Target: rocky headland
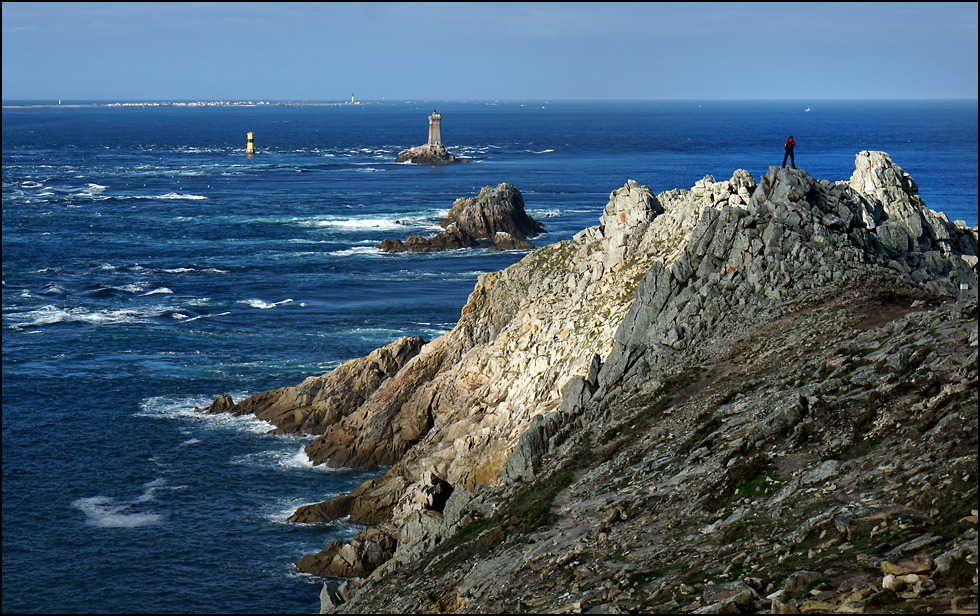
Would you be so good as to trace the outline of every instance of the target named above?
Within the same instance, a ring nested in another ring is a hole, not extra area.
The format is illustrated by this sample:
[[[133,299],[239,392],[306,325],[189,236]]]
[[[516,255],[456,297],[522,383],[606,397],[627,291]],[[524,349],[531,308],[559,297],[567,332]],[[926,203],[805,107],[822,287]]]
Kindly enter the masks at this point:
[[[407,252],[432,252],[481,246],[486,247],[490,250],[533,250],[534,246],[526,240],[544,232],[544,226],[526,214],[524,199],[519,190],[509,183],[502,183],[495,187],[484,187],[476,197],[457,199],[440,225],[445,230],[429,238],[413,236],[404,241],[397,239],[386,239],[378,245],[379,250],[390,253]]]
[[[346,517],[367,527],[349,542],[336,541],[299,562],[299,570],[348,581],[323,586],[323,609],[341,612],[691,612],[696,613],[977,612],[977,230],[926,208],[911,177],[882,152],[860,152],[849,181],[816,180],[801,170],[773,167],[758,181],[741,169],[722,182],[707,176],[691,189],[654,193],[633,181],[612,192],[598,226],[530,253],[508,269],[480,277],[453,330],[432,342],[407,337],[302,383],[235,402],[222,395],[206,411],[256,414],[282,431],[316,434],[306,452],[315,463],[336,466],[391,466],[386,474],[332,500],[299,508],[290,519],[309,523]]]

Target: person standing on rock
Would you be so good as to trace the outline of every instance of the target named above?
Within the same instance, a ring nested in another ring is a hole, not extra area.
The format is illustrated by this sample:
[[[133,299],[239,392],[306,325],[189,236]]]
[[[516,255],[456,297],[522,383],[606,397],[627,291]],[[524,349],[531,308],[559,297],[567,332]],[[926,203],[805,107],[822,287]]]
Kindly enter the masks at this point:
[[[791,135],[784,144],[785,150],[784,158],[781,166],[785,167],[787,158],[789,158],[791,162],[791,167],[795,170],[795,161],[794,152],[795,142],[793,136]]]

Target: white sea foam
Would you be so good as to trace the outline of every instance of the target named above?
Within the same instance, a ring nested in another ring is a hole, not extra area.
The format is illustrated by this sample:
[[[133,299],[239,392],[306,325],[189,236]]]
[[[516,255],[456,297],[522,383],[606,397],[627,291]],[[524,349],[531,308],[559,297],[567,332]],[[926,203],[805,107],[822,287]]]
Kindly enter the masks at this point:
[[[79,509],[86,515],[88,524],[105,528],[135,528],[159,523],[163,519],[162,515],[147,511],[133,511],[139,506],[155,501],[155,493],[166,485],[166,481],[162,478],[157,478],[145,484],[143,492],[131,501],[124,501],[103,495],[79,499],[73,502],[73,506]]]
[[[304,451],[305,444],[309,441],[309,437],[294,435],[274,435],[277,440],[283,441],[280,447],[238,456],[231,461],[235,464],[254,465],[265,467],[272,466],[287,470],[309,470],[314,469],[318,471],[335,472],[339,470],[325,465],[314,466]],[[289,442],[303,441],[303,446],[297,450],[286,446]]]
[[[174,192],[170,192],[156,197],[148,197],[152,198],[168,200],[205,200],[208,198],[202,195],[186,194],[182,194]]]
[[[67,295],[68,291],[64,288],[53,283],[48,283],[39,293],[39,295]]]
[[[288,468],[321,468],[327,465],[319,465],[319,467],[315,467],[312,461],[308,456],[304,448],[300,449],[287,458],[280,461],[280,465]]]
[[[329,252],[328,254],[334,256],[342,256],[340,257],[356,255],[382,255],[381,251],[372,246],[355,246],[347,249]]]
[[[99,527],[108,528],[135,528],[159,523],[162,519],[161,515],[153,513],[135,513],[130,511],[132,504],[121,503],[109,497],[101,496],[96,496],[76,500],[72,504],[86,515],[88,524]]]
[[[199,272],[225,274],[229,273],[229,271],[216,268],[207,268],[185,267],[177,267],[179,268],[162,269],[163,272],[172,274],[189,273]]]
[[[140,403],[140,409],[135,416],[151,418],[187,421],[210,429],[225,430],[255,434],[265,434],[274,429],[274,425],[251,415],[235,416],[226,413],[208,414],[195,411],[194,408],[207,408],[215,398],[199,397],[178,398],[160,397],[151,397]],[[232,399],[240,401],[249,395],[241,392],[232,392]]]
[[[207,315],[201,315],[194,317],[188,318],[183,321],[185,323],[195,321],[200,319],[216,317],[225,316],[231,314],[230,312],[221,312],[223,313],[218,313]]]
[[[240,300],[238,303],[247,305],[254,308],[261,309],[270,309],[285,304],[293,302],[293,299],[286,299],[278,302],[270,303],[257,299],[248,299],[244,300]]]
[[[5,315],[6,319],[15,322],[9,327],[14,330],[21,330],[26,327],[32,327],[75,322],[97,325],[106,325],[150,322],[151,318],[159,316],[166,310],[162,309],[155,311],[142,311],[122,309],[114,310],[90,311],[82,308],[64,309],[51,305],[47,305],[36,309],[24,312],[12,313]]]
[[[159,287],[161,288],[154,289],[142,294],[143,296],[147,296],[159,294],[173,294],[172,290],[166,287]]]
[[[299,223],[301,226],[327,228],[333,228],[345,230],[386,230],[403,229],[407,226],[404,221],[392,218],[366,217],[355,217],[351,218],[333,218],[307,221]]]

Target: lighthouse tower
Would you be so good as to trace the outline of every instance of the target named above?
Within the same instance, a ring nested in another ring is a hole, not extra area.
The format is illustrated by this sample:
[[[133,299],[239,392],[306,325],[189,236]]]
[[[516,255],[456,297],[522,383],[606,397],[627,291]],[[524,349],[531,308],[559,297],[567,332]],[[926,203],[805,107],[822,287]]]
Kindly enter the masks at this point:
[[[435,109],[432,115],[429,116],[429,123],[428,146],[442,146],[441,135],[441,116]]]

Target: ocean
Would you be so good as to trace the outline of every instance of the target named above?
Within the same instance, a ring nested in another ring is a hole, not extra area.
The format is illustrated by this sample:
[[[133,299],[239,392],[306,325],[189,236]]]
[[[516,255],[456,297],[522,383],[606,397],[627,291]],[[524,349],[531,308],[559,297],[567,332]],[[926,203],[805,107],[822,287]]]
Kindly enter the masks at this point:
[[[310,526],[286,521],[295,507],[346,492],[386,469],[334,469],[312,466],[302,451],[309,437],[267,435],[270,426],[255,419],[200,415],[192,410],[227,392],[235,399],[297,383],[405,335],[436,337],[452,328],[479,274],[504,269],[524,253],[463,250],[440,254],[380,254],[375,248],[382,239],[434,234],[454,200],[507,181],[523,192],[528,212],[548,229],[534,245],[556,243],[597,222],[610,192],[633,179],[655,191],[690,187],[708,173],[721,181],[742,167],[758,178],[782,161],[784,140],[796,137],[796,165],[817,179],[848,180],[860,150],[884,150],[915,179],[928,207],[977,226],[977,102],[407,102],[329,106],[71,106],[67,104],[3,108],[2,559],[3,612],[194,613],[316,613],[321,580],[296,572],[298,558],[359,529],[346,521]],[[426,142],[428,116],[435,107],[442,115],[442,137],[452,154],[473,159],[467,164],[433,167],[393,163],[398,151]],[[244,152],[246,132],[254,132],[257,154],[250,159]]]

